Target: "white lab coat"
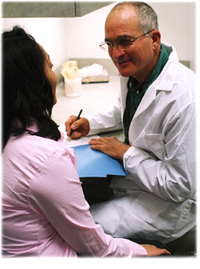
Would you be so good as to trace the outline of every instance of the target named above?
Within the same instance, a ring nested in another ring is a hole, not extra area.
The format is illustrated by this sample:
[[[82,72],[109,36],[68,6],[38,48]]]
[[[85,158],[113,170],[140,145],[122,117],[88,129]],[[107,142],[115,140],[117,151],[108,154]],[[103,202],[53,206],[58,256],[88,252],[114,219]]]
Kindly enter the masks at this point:
[[[91,206],[91,212],[96,222],[100,223],[106,232],[116,237],[137,238],[142,238],[158,240],[165,244],[179,237],[194,227],[196,223],[195,212],[196,202],[195,195],[196,189],[195,180],[196,164],[195,154],[195,75],[191,70],[180,64],[174,47],[167,44],[163,43],[166,49],[170,54],[169,59],[164,68],[159,76],[147,90],[132,120],[129,130],[129,139],[131,147],[124,155],[123,160],[124,167],[128,174],[126,178],[114,177],[110,186],[115,190],[115,197],[110,201]],[[125,102],[127,91],[127,82],[128,78],[121,77],[121,87],[120,96],[117,104],[112,107],[108,112],[95,114],[88,116],[90,122],[91,134],[118,129],[122,124],[123,115],[125,107]]]

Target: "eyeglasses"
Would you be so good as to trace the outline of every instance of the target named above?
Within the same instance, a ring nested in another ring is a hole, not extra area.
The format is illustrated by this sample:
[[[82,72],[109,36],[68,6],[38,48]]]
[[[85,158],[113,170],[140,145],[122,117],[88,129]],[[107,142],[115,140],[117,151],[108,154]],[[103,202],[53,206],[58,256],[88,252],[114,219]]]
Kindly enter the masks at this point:
[[[125,50],[129,48],[133,42],[139,38],[148,34],[153,31],[155,30],[151,30],[137,37],[132,39],[127,38],[123,38],[119,39],[117,42],[106,41],[101,43],[99,46],[103,51],[108,52],[106,51],[111,51],[113,49],[115,42],[116,44],[118,49],[121,50]]]

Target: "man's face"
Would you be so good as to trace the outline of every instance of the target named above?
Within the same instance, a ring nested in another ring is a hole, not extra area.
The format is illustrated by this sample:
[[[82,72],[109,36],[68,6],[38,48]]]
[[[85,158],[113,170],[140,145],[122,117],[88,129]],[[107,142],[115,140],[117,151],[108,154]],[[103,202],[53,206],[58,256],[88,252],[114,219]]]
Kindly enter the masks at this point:
[[[125,77],[133,76],[140,82],[144,81],[151,72],[154,64],[155,58],[153,46],[153,41],[151,35],[143,36],[134,41],[128,49],[124,50],[119,50],[115,43],[113,48],[109,52],[110,57],[118,69],[120,74]],[[106,21],[105,28],[105,41],[115,42],[124,37],[132,39],[138,37],[144,33],[138,28],[138,17],[134,9],[126,7],[121,10],[117,10],[111,13],[108,17]]]

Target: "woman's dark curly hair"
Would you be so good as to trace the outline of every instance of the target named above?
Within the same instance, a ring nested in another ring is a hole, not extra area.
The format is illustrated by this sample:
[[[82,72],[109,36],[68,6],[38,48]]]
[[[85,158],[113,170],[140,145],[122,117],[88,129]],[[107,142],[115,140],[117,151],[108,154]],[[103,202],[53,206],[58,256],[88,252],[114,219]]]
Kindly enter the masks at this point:
[[[39,122],[39,131],[33,134],[42,137],[48,137],[57,141],[60,137],[60,133],[56,124],[51,118],[52,109],[54,102],[54,98],[51,84],[46,77],[44,72],[45,56],[42,50],[33,37],[25,32],[22,28],[16,26],[10,31],[5,31],[2,35],[3,81],[3,92],[2,96],[3,100],[2,104],[3,110],[3,117],[2,121],[3,125],[3,148],[4,148],[11,134],[15,136],[21,135],[26,129],[26,127],[31,125],[31,119],[34,118]],[[18,127],[11,127],[11,123],[14,119],[18,119],[19,123],[20,123]]]

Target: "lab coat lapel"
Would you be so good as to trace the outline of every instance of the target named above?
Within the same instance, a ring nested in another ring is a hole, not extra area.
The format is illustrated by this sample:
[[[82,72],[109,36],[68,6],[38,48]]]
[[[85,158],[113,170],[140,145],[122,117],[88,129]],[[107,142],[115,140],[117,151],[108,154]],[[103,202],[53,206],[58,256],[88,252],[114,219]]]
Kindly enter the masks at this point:
[[[128,78],[120,76],[122,77],[120,77],[121,89],[121,109],[122,107],[121,112],[121,118],[123,122],[123,116],[126,104],[126,97],[128,90],[127,86]]]
[[[169,59],[164,68],[159,76],[152,84],[148,89],[145,94],[140,104],[137,109],[133,118],[133,120],[146,109],[153,101],[155,99],[157,94],[161,91],[171,91],[176,75],[178,71],[178,59],[176,54],[175,51],[170,55]]]
[[[145,94],[140,104],[137,109],[130,125],[129,132],[129,140],[131,144],[132,144],[142,131],[147,123],[149,119],[152,116],[145,113],[149,107],[155,99],[157,94],[162,91],[172,91],[172,89],[178,70],[178,64],[179,64],[178,60],[177,55],[174,51],[170,56],[168,61],[163,70],[159,76],[152,84],[148,89]],[[142,113],[142,119],[140,116]]]

